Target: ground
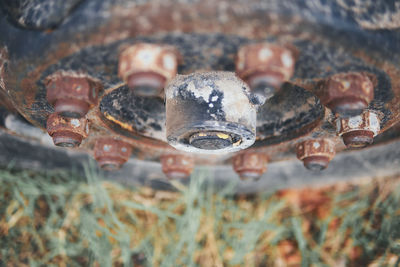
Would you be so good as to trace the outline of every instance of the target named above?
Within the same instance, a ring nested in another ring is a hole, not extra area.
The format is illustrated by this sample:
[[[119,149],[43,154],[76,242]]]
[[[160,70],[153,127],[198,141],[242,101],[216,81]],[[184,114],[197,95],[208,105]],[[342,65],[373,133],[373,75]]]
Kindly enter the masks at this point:
[[[400,197],[399,185],[400,177],[391,177],[364,180],[351,183],[340,183],[327,187],[289,189],[248,196],[232,195],[233,184],[217,191],[211,185],[204,182],[210,174],[206,172],[196,172],[187,186],[174,180],[175,191],[157,191],[147,187],[133,187],[103,179],[92,167],[88,166],[84,177],[64,172],[35,172],[4,169],[0,171],[0,217],[1,247],[0,265],[5,266],[398,266],[400,261],[400,210],[398,205]]]

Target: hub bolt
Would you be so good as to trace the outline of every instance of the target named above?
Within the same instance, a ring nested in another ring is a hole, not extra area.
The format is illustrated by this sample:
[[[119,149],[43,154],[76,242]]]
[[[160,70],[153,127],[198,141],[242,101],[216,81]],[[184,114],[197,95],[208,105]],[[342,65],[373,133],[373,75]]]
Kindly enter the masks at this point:
[[[97,139],[94,147],[94,157],[102,169],[109,171],[117,170],[121,168],[121,167],[130,157],[132,150],[131,146],[127,143],[123,141],[111,138],[101,138]]]
[[[52,137],[53,141],[56,146],[65,147],[76,147],[80,145],[83,139],[88,136],[88,126],[86,118],[74,119],[76,118],[66,118],[62,117],[55,113],[53,113],[48,117],[47,124],[47,130],[48,134]]]
[[[65,75],[57,73],[47,78],[46,88],[47,90],[47,101],[54,106],[55,112],[64,117],[71,118],[81,118],[85,116],[91,107],[97,103],[98,93],[102,86],[97,82],[95,82],[89,78],[76,75]]]
[[[254,180],[252,181],[258,180],[267,169],[267,158],[265,154],[254,152],[244,152],[236,155],[233,159],[233,167],[235,171],[239,176],[241,180]]]
[[[180,154],[166,154],[161,157],[161,159],[162,169],[167,178],[172,179],[179,179],[188,178],[192,172],[194,167],[194,161],[192,157],[186,155]]]
[[[320,96],[321,102],[341,117],[350,117],[360,115],[363,111],[374,98],[374,87],[372,82],[366,74],[354,72],[349,72],[347,73],[340,73],[332,76],[319,84]]]
[[[366,110],[360,115],[348,118],[338,118],[336,121],[337,132],[339,136],[341,136],[345,145],[349,148],[361,148],[366,146],[372,143],[375,136],[379,133],[380,129],[380,122],[378,116],[374,113],[368,110]]]
[[[236,71],[239,77],[245,81],[250,87],[255,98],[255,104],[261,105],[275,93],[275,91],[279,89],[283,82],[288,81],[293,74],[294,71],[295,61],[293,53],[288,49],[282,46],[266,43],[259,43],[255,44],[251,44],[241,47],[238,52],[236,66]]]
[[[298,159],[303,161],[304,166],[308,169],[314,171],[319,171],[324,169],[328,167],[330,161],[335,155],[335,145],[333,141],[325,138],[326,139],[318,139],[308,140],[304,141],[297,145],[296,149]]]
[[[198,72],[187,75],[177,75],[173,80],[169,82],[165,90],[166,114],[166,130],[168,143],[176,149],[191,153],[200,153],[213,154],[233,152],[246,148],[253,144],[255,140],[256,128],[256,107],[251,101],[251,92],[247,85],[232,72],[219,72]]]
[[[121,52],[119,59],[119,75],[127,84],[130,89],[134,90],[135,94],[142,96],[161,96],[166,83],[175,76],[177,72],[178,60],[179,55],[176,49],[170,46],[157,44],[144,43],[140,43],[129,47]]]

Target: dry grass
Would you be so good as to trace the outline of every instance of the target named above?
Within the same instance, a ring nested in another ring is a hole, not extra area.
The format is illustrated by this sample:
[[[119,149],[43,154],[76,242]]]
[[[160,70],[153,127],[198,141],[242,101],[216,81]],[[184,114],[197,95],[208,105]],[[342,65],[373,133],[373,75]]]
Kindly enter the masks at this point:
[[[399,266],[400,242],[400,193],[398,185],[400,178],[378,179],[370,183],[357,185],[341,184],[327,188],[294,190],[288,190],[251,197],[233,196],[231,185],[216,193],[213,187],[204,184],[207,173],[196,173],[188,186],[176,183],[177,192],[155,191],[149,188],[132,188],[101,179],[92,171],[88,171],[85,179],[66,173],[31,173],[27,171],[0,170],[0,226],[1,244],[0,265],[5,266],[369,266]]]

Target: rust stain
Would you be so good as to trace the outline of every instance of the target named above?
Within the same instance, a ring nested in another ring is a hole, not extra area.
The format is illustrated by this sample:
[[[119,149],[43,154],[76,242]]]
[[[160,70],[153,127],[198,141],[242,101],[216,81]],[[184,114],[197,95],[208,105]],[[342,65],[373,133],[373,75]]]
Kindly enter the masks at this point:
[[[114,123],[115,123],[124,129],[128,130],[132,132],[135,132],[132,126],[126,123],[120,121],[112,116],[106,112],[103,114],[105,118]]]

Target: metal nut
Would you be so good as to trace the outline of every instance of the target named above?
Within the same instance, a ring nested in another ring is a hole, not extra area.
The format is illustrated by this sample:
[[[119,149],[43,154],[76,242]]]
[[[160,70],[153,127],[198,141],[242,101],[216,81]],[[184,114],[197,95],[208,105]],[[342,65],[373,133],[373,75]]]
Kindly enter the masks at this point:
[[[304,141],[297,145],[296,150],[298,159],[303,161],[304,166],[308,169],[314,171],[319,171],[324,169],[328,167],[329,163],[334,156],[336,152],[335,150],[335,146],[333,141],[325,138],[326,139],[318,139],[308,140]]]
[[[166,114],[166,125],[167,139],[170,145],[179,150],[187,152],[214,154],[233,152],[249,147],[255,142],[256,132],[256,108],[251,102],[249,97],[250,93],[248,86],[232,72],[200,72],[187,75],[178,75],[169,83],[165,90]]]
[[[86,118],[82,118],[78,119],[74,118],[66,118],[62,117],[55,113],[53,113],[48,117],[47,124],[47,130],[48,134],[52,137],[53,141],[56,146],[67,147],[76,147],[80,145],[83,139],[88,136],[88,124]]]
[[[372,82],[366,74],[354,72],[350,72],[346,73],[340,73],[332,76],[319,84],[321,94],[320,96],[321,102],[341,117],[349,117],[361,114],[362,112],[374,98],[374,87]]]
[[[233,167],[234,171],[238,174],[241,180],[258,180],[267,169],[267,156],[261,153],[251,152],[244,152],[236,155],[233,159]]]
[[[46,88],[47,90],[47,99],[50,104],[54,106],[55,112],[64,117],[73,118],[80,118],[84,117],[92,106],[96,104],[98,97],[98,93],[101,88],[100,84],[94,81],[89,78],[77,75],[71,75],[55,74],[47,78]]]
[[[336,121],[337,132],[339,136],[341,136],[343,140],[345,145],[349,148],[360,148],[370,144],[373,142],[373,138],[379,133],[380,129],[380,121],[377,115],[373,112],[366,110],[360,115],[348,118],[338,118]]]
[[[178,154],[166,154],[161,157],[161,159],[162,169],[167,178],[172,179],[181,179],[189,177],[193,170],[194,166],[194,162],[193,158],[186,155]]]
[[[101,138],[97,139],[94,147],[94,157],[102,169],[110,171],[114,170],[118,170],[130,157],[132,150],[131,146],[123,141],[111,138]]]
[[[170,46],[164,45],[145,43],[138,43],[122,51],[119,58],[119,75],[137,95],[148,96],[160,96],[166,83],[175,76],[177,72],[178,60],[179,55],[176,49]]]
[[[263,103],[274,94],[275,90],[279,89],[282,83],[290,79],[294,71],[295,61],[293,53],[288,49],[282,46],[266,43],[259,43],[246,45],[240,48],[237,55],[236,68],[237,75],[248,84],[259,103],[254,104],[261,104]]]

